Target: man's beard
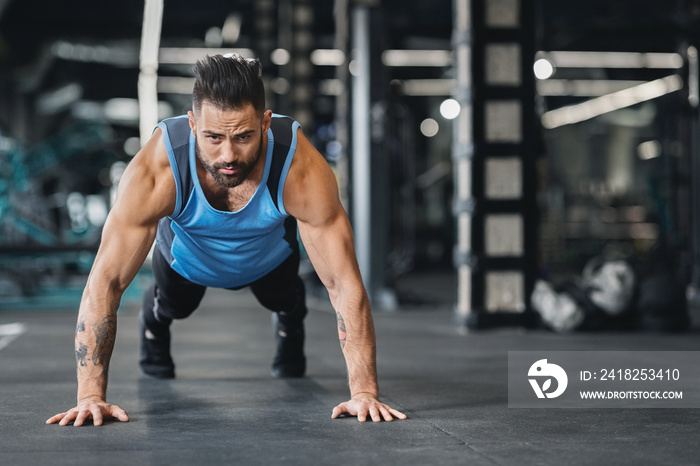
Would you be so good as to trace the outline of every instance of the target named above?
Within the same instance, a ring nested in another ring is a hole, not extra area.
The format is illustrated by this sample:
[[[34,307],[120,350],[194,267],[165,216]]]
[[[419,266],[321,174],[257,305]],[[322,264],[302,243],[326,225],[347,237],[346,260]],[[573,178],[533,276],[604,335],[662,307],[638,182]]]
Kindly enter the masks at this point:
[[[263,136],[261,132],[258,150],[256,156],[250,163],[240,162],[208,164],[202,157],[202,152],[199,146],[197,139],[195,138],[196,153],[202,165],[212,176],[217,184],[225,188],[233,188],[239,186],[250,174],[255,167],[261,156],[262,151]],[[228,168],[235,169],[237,173],[230,175],[224,174],[219,170],[222,168]]]

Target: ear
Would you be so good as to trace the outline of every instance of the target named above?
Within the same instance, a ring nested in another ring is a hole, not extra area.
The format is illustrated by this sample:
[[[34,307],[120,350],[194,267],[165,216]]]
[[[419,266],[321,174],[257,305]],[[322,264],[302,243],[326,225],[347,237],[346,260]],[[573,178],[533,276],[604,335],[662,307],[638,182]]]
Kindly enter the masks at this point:
[[[267,110],[263,115],[262,124],[262,128],[263,134],[266,134],[271,124],[272,112],[271,110]]]
[[[192,111],[188,111],[189,126],[190,126],[192,133],[192,134],[196,136],[196,123],[194,115]]]

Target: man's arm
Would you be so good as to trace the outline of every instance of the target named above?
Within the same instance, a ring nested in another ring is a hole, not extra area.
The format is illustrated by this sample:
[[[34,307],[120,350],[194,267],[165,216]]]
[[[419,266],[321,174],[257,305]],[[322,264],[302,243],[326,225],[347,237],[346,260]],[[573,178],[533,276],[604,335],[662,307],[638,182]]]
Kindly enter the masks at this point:
[[[116,314],[122,295],[142,265],[154,241],[159,219],[173,212],[175,200],[175,185],[159,129],[138,155],[136,155],[127,168],[120,183],[117,197],[103,229],[102,240],[82,297],[76,329],[75,344],[78,386],[76,407],[52,417],[46,422],[66,425],[73,420],[75,426],[79,426],[89,419],[96,425],[101,425],[105,417],[113,417],[123,421],[129,421],[126,412],[117,406],[106,402],[108,370],[116,335],[117,321]]]
[[[369,413],[373,421],[390,420],[394,417],[405,419],[405,415],[379,401],[376,368],[376,348],[374,328],[369,302],[361,277],[355,254],[351,226],[339,198],[335,177],[325,160],[299,130],[297,148],[285,186],[284,202],[287,212],[298,220],[300,235],[316,272],[327,289],[337,316],[340,344],[347,366],[351,399],[335,407],[332,414],[333,419],[345,413],[357,416],[358,420],[365,421]]]

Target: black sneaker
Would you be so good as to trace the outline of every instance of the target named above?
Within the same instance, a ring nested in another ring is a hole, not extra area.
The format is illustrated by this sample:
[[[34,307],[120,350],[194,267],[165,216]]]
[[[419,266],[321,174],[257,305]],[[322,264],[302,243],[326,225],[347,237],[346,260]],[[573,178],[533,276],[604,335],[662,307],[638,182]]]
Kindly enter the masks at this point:
[[[306,360],[303,349],[304,343],[304,330],[303,323],[295,325],[292,329],[290,325],[286,327],[280,324],[277,313],[273,312],[272,315],[273,328],[277,349],[276,355],[273,360],[271,373],[273,377],[280,378],[299,378],[305,376],[306,364]]]
[[[143,309],[139,314],[140,353],[139,364],[142,374],[153,377],[163,379],[171,379],[175,377],[175,367],[170,354],[170,332],[168,326],[163,329],[159,329],[157,338],[152,331],[147,328],[144,320]]]

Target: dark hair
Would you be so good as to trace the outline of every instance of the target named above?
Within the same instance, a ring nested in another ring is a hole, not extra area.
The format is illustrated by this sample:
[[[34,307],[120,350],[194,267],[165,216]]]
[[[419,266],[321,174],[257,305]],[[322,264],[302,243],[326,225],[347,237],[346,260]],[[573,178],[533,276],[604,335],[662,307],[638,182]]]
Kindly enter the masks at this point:
[[[207,101],[219,109],[227,110],[231,109],[238,110],[250,103],[261,115],[265,110],[265,93],[262,78],[262,67],[259,59],[247,59],[237,54],[208,56],[198,61],[194,67],[195,81],[193,92],[193,106],[195,113],[200,110],[203,102]]]

